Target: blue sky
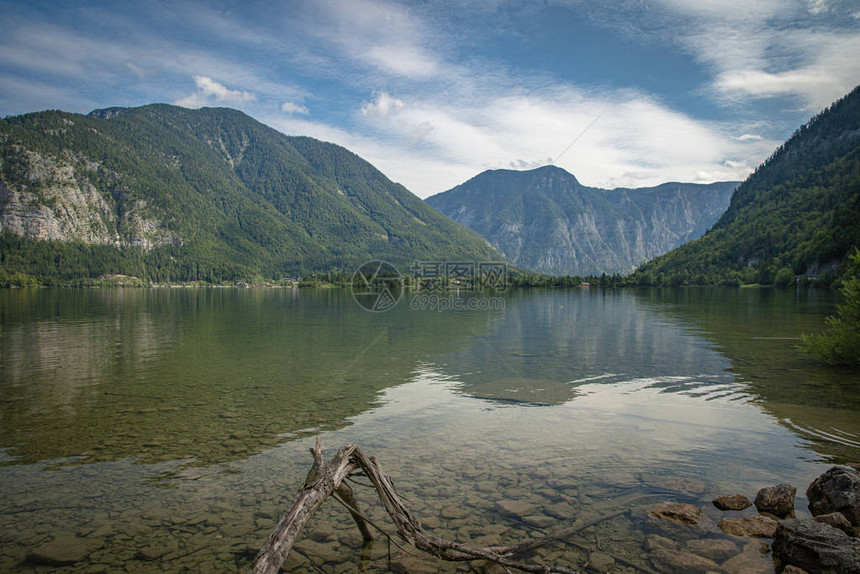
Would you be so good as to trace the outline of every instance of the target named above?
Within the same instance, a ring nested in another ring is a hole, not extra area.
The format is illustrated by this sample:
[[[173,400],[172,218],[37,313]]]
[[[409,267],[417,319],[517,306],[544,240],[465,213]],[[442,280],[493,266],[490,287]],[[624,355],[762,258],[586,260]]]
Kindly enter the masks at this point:
[[[553,162],[575,174],[582,183],[606,188],[654,185],[666,181],[708,182],[743,178],[813,114],[860,84],[860,0],[617,0],[478,1],[292,0],[284,2],[192,2],[180,1],[32,2],[0,2],[5,30],[0,39],[0,116],[50,109],[85,113],[95,108],[165,102],[189,107],[224,106],[240,109],[286,134],[314,136],[350,148],[422,198],[447,189],[487,169],[535,167]]]

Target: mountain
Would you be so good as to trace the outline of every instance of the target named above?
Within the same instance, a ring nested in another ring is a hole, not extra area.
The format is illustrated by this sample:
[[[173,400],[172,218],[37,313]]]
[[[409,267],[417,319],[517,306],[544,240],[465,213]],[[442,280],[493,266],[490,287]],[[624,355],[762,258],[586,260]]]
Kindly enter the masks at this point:
[[[707,184],[668,183],[651,188],[605,190],[581,185],[573,175],[558,167],[547,166],[528,171],[496,170],[487,171],[452,189],[426,199],[427,203],[446,215],[483,235],[515,265],[535,271],[558,275],[593,275],[631,272],[636,266],[704,233],[725,210],[737,182]]]
[[[235,110],[219,108],[192,110],[162,104],[133,108],[111,108],[84,115],[50,111],[0,119],[0,267],[8,274],[19,272],[66,281],[116,272],[158,281],[175,280],[223,281],[244,278],[273,278],[319,270],[353,270],[364,261],[380,258],[405,267],[416,259],[499,260],[499,255],[477,234],[439,214],[402,186],[392,182],[370,164],[344,148],[307,137],[288,137]]]
[[[665,255],[642,267],[632,279],[639,284],[722,284],[761,283],[793,284],[797,275],[829,278],[854,246],[860,245],[860,85],[851,92],[802,126],[761,165],[736,191],[727,210],[711,230],[701,238]]]

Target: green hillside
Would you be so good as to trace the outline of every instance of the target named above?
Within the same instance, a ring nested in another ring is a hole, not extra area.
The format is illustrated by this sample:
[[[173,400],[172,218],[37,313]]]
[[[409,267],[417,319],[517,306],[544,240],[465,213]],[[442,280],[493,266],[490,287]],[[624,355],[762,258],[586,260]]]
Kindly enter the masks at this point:
[[[385,259],[405,269],[416,259],[497,260],[500,256],[477,234],[439,214],[399,184],[393,183],[367,162],[342,147],[303,137],[288,137],[233,109],[192,110],[166,105],[98,110],[87,116],[51,111],[0,119],[0,275],[30,274],[47,281],[66,281],[111,274],[127,274],[154,281],[220,281],[271,279],[317,271],[339,270],[349,272],[368,259]]]
[[[798,276],[826,282],[833,278],[840,263],[854,246],[860,245],[860,86],[800,128],[737,189],[726,212],[707,234],[646,264],[630,279],[637,284],[793,284]]]

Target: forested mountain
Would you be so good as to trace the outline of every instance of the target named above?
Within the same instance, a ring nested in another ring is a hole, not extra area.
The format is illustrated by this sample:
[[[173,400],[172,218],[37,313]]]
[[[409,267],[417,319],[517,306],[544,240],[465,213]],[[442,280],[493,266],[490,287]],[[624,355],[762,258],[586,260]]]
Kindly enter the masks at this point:
[[[701,238],[665,255],[642,267],[631,280],[641,284],[685,284],[795,283],[796,276],[830,277],[852,247],[860,245],[860,86],[803,125],[759,167],[736,191],[726,212],[708,233]]]
[[[126,274],[157,281],[201,280],[208,281],[273,278],[319,270],[353,270],[364,261],[381,258],[406,267],[415,259],[498,260],[499,256],[479,235],[439,214],[399,184],[393,183],[371,165],[344,148],[305,137],[288,137],[235,110],[218,108],[187,109],[166,105],[153,105],[136,108],[111,108],[84,115],[50,111],[0,119],[0,269],[9,274],[19,272],[56,280],[71,280],[107,274]]]
[[[515,265],[535,271],[558,275],[594,275],[630,272],[638,265],[704,233],[723,213],[738,182],[725,182],[706,185],[679,183],[668,183],[651,188],[605,190],[581,185],[573,175],[558,167],[547,166],[529,171],[497,170],[487,171],[452,189],[425,200],[441,212],[482,234]]]

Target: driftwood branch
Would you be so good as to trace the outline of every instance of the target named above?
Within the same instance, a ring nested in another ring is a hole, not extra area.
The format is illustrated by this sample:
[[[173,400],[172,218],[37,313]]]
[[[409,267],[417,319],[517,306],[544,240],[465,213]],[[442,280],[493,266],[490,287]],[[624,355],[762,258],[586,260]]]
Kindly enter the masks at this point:
[[[274,574],[280,569],[303,527],[327,497],[333,494],[344,503],[355,521],[366,543],[373,538],[369,528],[370,521],[363,516],[357,506],[352,491],[344,480],[352,474],[362,474],[369,480],[392,521],[399,537],[409,545],[446,561],[489,560],[509,569],[527,572],[569,574],[576,571],[563,567],[523,563],[512,557],[555,540],[565,538],[576,532],[618,515],[624,511],[615,512],[592,520],[578,521],[573,525],[550,534],[543,538],[519,545],[476,547],[441,538],[424,532],[421,522],[405,506],[390,479],[384,472],[376,459],[367,455],[355,445],[344,447],[328,462],[323,459],[319,437],[312,451],[314,463],[292,507],[280,520],[248,570],[248,574]]]
[[[315,448],[311,450],[314,457],[314,464],[309,472],[304,485],[292,507],[280,520],[249,570],[249,573],[259,574],[268,573],[276,573],[285,560],[302,529],[312,515],[322,504],[329,495],[340,487],[346,477],[357,468],[349,459],[357,447],[353,445],[342,448],[328,464],[322,457],[320,440],[318,437]],[[366,527],[362,519],[362,526]]]

